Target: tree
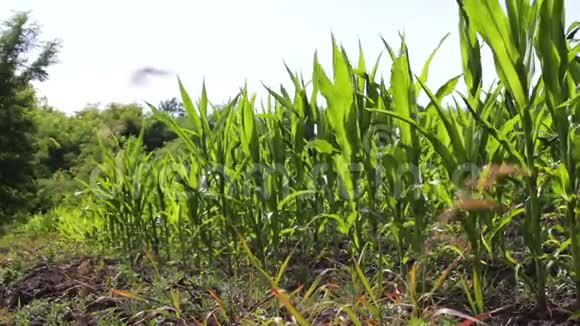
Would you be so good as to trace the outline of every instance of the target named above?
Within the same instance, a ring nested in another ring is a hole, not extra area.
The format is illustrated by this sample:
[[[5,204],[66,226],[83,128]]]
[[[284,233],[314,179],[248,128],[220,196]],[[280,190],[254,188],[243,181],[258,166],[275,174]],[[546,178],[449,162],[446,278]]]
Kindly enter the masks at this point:
[[[152,151],[160,148],[164,146],[168,142],[173,140],[177,138],[177,135],[163,122],[158,120],[154,117],[148,116],[145,121],[144,136],[143,142],[145,147],[148,151]]]
[[[177,98],[173,97],[173,98],[167,100],[161,101],[158,107],[159,111],[165,112],[175,117],[181,117],[185,116],[185,109],[183,105]]]
[[[30,82],[43,81],[48,78],[47,68],[55,62],[59,46],[57,41],[42,42],[38,39],[40,32],[38,26],[29,23],[29,17],[27,13],[18,13],[5,22],[3,27],[0,31],[0,223],[6,222],[8,217],[12,217],[22,209],[29,208],[29,203],[35,192],[34,177],[34,134],[35,127],[30,110],[36,106],[35,92]],[[33,60],[29,60],[30,52],[40,50],[38,56]]]

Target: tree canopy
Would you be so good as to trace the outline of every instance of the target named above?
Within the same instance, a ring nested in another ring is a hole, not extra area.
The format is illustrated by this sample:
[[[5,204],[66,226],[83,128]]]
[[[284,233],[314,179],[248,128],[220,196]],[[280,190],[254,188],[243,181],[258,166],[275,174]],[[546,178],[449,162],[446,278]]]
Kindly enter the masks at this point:
[[[36,127],[30,111],[36,104],[35,91],[30,83],[34,81],[45,81],[48,77],[47,68],[55,63],[59,46],[57,41],[43,42],[39,40],[40,32],[38,26],[29,23],[29,17],[27,13],[18,13],[6,21],[0,32],[0,219],[5,220],[23,208],[27,207],[35,190],[34,173],[34,144],[33,133]],[[30,52],[40,49],[39,53],[34,60],[30,58]]]

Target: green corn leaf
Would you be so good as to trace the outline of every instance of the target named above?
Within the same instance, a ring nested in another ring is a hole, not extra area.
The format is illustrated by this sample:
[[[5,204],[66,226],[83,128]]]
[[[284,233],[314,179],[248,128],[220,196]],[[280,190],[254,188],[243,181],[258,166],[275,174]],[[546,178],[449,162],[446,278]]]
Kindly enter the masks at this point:
[[[407,119],[414,119],[415,108],[415,97],[411,71],[405,45],[403,43],[402,48],[402,54],[393,62],[391,74],[391,89],[393,100],[393,105],[394,111],[400,116]],[[401,143],[411,146],[415,143],[411,125],[404,123],[399,124]]]
[[[392,60],[395,61],[397,57],[394,50],[393,49],[383,37],[381,37],[383,43]]]
[[[440,118],[444,125],[446,130],[449,135],[454,152],[455,155],[463,162],[467,161],[467,156],[465,148],[463,142],[463,137],[460,135],[458,127],[456,122],[448,118],[446,113],[444,109],[441,104],[441,98],[436,97],[424,83],[419,79],[418,81],[421,86],[427,94],[438,113]],[[455,77],[445,84],[443,89],[454,89],[459,77]],[[446,93],[443,90],[442,93]]]
[[[345,191],[348,196],[348,201],[353,201],[355,198],[355,194],[353,181],[351,172],[350,167],[351,162],[342,155],[334,155],[333,158],[334,166],[335,170],[340,178]]]
[[[568,62],[568,54],[566,37],[564,31],[564,27],[563,0],[545,0],[542,4],[540,14],[540,19],[537,42],[538,53],[542,62],[542,76],[547,94],[547,104],[553,109],[568,98],[565,83],[565,78]],[[563,119],[557,123],[565,123],[567,122]]]
[[[146,103],[152,111],[155,117],[169,127],[174,132],[179,136],[181,140],[183,140],[190,151],[194,153],[199,153],[198,148],[196,144],[192,140],[191,135],[198,136],[198,134],[194,131],[189,131],[179,126],[175,120],[170,118],[166,113],[158,111],[154,106],[149,103]]]
[[[500,134],[500,132],[489,123],[481,118],[480,114],[476,112],[471,106],[468,99],[462,96],[462,98],[468,109],[477,122],[481,126],[495,139],[496,139],[509,154],[516,159],[521,166],[526,166],[525,162],[522,156],[511,141],[504,136]]]
[[[526,110],[528,106],[528,86],[526,82],[527,75],[523,61],[523,56],[512,42],[514,38],[507,18],[500,5],[498,0],[489,0],[485,1],[475,0],[463,0],[463,6],[475,31],[477,31],[489,45],[494,55],[496,65],[496,69],[500,78],[505,84],[514,98],[520,110]]]
[[[202,126],[201,120],[197,113],[195,109],[192,101],[181,80],[178,77],[178,82],[183,104],[189,118],[193,124],[196,132],[201,135],[203,131]]]
[[[369,80],[372,81],[374,81],[376,77],[377,72],[380,64],[381,56],[380,54],[378,55],[372,70],[369,76]]]
[[[468,22],[464,9],[460,6],[460,26],[459,30],[464,79],[469,91],[469,96],[470,100],[476,98],[476,95],[482,84],[482,71],[480,45],[475,31],[473,28]],[[472,105],[476,105],[473,102]]]
[[[357,125],[357,121],[353,105],[354,100],[353,93],[354,88],[352,70],[344,53],[337,45],[333,37],[333,54],[334,84],[325,74],[316,57],[315,59],[314,76],[320,89],[328,104],[327,117],[330,124],[335,133],[337,141],[347,157],[351,157],[356,150],[359,143],[359,131]]]
[[[240,106],[241,118],[240,123],[241,121],[242,132],[241,134],[242,144],[246,153],[253,163],[258,163],[260,159],[259,145],[256,127],[254,112],[251,101],[247,98],[247,94],[245,91]]]
[[[310,190],[298,190],[300,191],[296,191],[291,194],[287,196],[282,200],[278,203],[278,209],[280,210],[289,202],[297,197],[309,194],[314,194],[317,192]]]
[[[267,90],[269,94],[275,98],[278,103],[282,105],[289,110],[294,114],[298,116],[300,116],[300,112],[294,107],[294,105],[290,99],[283,96],[279,94],[274,91],[269,87],[265,85],[262,86]]]
[[[340,153],[340,151],[330,143],[326,140],[322,139],[313,139],[307,146],[308,148],[312,148],[316,150],[318,152],[324,154],[333,154]]]
[[[365,86],[365,79],[364,75],[366,74],[366,66],[365,62],[363,49],[360,40],[359,41],[359,59],[357,68],[358,90],[360,93],[364,92]]]
[[[448,171],[449,175],[453,174],[457,166],[457,162],[445,144],[433,134],[420,126],[413,120],[403,117],[394,112],[384,110],[368,109],[368,110],[379,113],[385,114],[408,124],[413,127],[427,138],[427,139],[444,162],[445,169]]]
[[[423,67],[422,72],[419,78],[417,78],[418,81],[420,80],[421,82],[417,82],[415,88],[415,94],[419,94],[421,90],[421,83],[422,83],[426,84],[427,83],[430,65],[433,59],[445,41],[450,35],[450,33],[447,33],[439,42],[437,46],[431,53],[428,58]]]
[[[209,134],[210,130],[210,128],[207,113],[209,101],[208,100],[206,86],[204,80],[202,87],[202,91],[199,106],[200,115],[201,121],[203,128],[203,133],[204,135]]]
[[[340,232],[345,235],[346,235],[350,232],[350,228],[348,224],[346,222],[340,215],[336,214],[332,214],[322,213],[324,214],[319,214],[316,218],[330,219],[336,221],[338,225],[339,232]]]

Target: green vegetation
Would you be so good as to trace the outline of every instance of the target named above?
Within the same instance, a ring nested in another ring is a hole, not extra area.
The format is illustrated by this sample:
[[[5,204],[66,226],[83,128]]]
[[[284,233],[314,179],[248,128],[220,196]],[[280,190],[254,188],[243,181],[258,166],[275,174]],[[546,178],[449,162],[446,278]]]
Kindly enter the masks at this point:
[[[69,118],[55,110],[36,108],[31,116],[38,130],[20,129],[38,141],[34,162],[37,175],[37,214],[24,225],[10,227],[9,233],[41,238],[50,236],[89,248],[93,254],[121,257],[115,265],[127,279],[89,283],[96,293],[104,293],[114,308],[98,315],[88,308],[96,299],[76,303],[76,308],[107,324],[113,319],[125,323],[159,320],[200,324],[283,324],[284,320],[299,324],[399,324],[452,323],[453,319],[473,324],[479,320],[503,321],[516,316],[524,322],[547,319],[576,319],[580,308],[580,224],[576,215],[580,151],[580,45],[575,37],[580,23],[565,26],[564,0],[505,0],[505,12],[498,1],[458,0],[463,74],[435,88],[428,86],[429,66],[438,49],[433,52],[420,74],[412,73],[404,37],[397,49],[383,40],[391,63],[390,80],[378,80],[378,61],[369,66],[362,49],[355,64],[334,38],[332,74],[315,59],[310,83],[287,67],[291,87],[266,88],[269,96],[265,106],[257,107],[254,96],[245,88],[224,106],[211,104],[204,87],[195,101],[180,81],[181,103],[173,98],[156,106],[149,104],[147,114],[138,105],[112,105],[105,110],[86,109]],[[481,62],[483,46],[491,49],[499,81],[484,90]],[[22,318],[39,309],[46,315],[61,314],[65,306],[43,307],[41,303],[18,309],[14,318]],[[80,263],[96,268],[106,263],[84,260]],[[422,92],[430,100],[425,107],[417,103]],[[460,80],[466,83],[466,92],[457,91]],[[19,30],[12,28],[2,40]]]
[[[37,39],[39,29],[27,26],[27,16],[20,14],[7,21],[0,37],[0,204],[0,222],[7,217],[17,214],[21,207],[26,206],[34,194],[33,177],[33,142],[31,134],[34,124],[29,115],[29,108],[34,105],[34,95],[29,82],[36,80],[43,80],[47,78],[46,68],[54,62],[58,44],[54,42],[40,45]],[[26,56],[33,48],[42,45],[40,53],[36,59],[30,62]]]

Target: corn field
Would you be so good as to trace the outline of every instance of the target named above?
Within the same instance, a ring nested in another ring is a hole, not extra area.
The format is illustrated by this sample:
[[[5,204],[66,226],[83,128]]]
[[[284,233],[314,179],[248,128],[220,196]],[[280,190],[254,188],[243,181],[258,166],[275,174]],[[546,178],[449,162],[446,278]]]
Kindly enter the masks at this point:
[[[322,252],[338,253],[342,250],[379,269],[389,267],[400,275],[426,279],[433,250],[444,248],[465,259],[461,262],[469,271],[469,279],[458,280],[474,313],[486,312],[484,292],[487,266],[498,262],[510,267],[534,295],[537,308],[546,309],[549,280],[554,273],[563,273],[576,287],[576,298],[580,304],[580,221],[576,215],[580,169],[580,47],[575,33],[580,29],[579,21],[566,27],[564,0],[506,0],[504,6],[497,0],[458,0],[460,46],[463,71],[442,85],[429,85],[429,66],[438,49],[434,50],[420,72],[412,72],[405,38],[397,46],[384,41],[386,55],[380,60],[390,63],[390,80],[379,79],[379,61],[367,61],[361,48],[355,63],[333,37],[332,69],[323,68],[315,55],[312,76],[306,80],[288,67],[289,86],[267,87],[268,101],[258,106],[255,96],[244,87],[227,105],[217,108],[207,97],[205,86],[195,100],[180,81],[179,86],[189,126],[178,125],[173,118],[149,105],[157,118],[172,128],[181,141],[178,154],[150,154],[143,149],[142,138],[132,139],[121,151],[107,153],[87,187],[89,194],[84,218],[88,220],[87,234],[105,245],[133,254],[147,249],[161,259],[174,259],[202,268],[224,262],[227,270],[236,274],[239,262],[251,252],[257,264],[267,269],[278,266],[293,251],[305,257],[315,257]],[[491,49],[498,81],[484,89],[482,70],[482,48]],[[430,243],[440,233],[465,242],[439,242],[436,248]],[[428,284],[419,281],[412,293],[431,291]],[[428,99],[427,105],[419,105],[418,98],[423,95]]]

